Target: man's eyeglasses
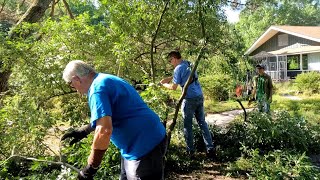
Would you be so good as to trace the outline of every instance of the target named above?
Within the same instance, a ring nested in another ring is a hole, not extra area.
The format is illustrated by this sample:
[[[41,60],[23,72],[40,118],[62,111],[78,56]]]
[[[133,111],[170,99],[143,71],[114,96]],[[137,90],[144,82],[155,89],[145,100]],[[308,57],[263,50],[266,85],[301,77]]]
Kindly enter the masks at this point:
[[[68,86],[72,88],[73,90],[74,88],[72,84],[72,80],[71,80],[67,82]]]

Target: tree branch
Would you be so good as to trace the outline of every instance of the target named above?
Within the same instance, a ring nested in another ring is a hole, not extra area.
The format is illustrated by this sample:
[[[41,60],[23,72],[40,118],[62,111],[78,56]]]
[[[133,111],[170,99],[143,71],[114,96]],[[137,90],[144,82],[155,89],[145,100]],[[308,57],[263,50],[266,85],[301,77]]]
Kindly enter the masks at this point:
[[[2,4],[1,5],[0,14],[2,12],[6,4],[6,0],[4,0]]]
[[[67,0],[63,0],[63,2],[67,11],[67,12],[72,20],[73,18],[74,20],[74,17],[70,8],[67,2],[65,1]]]
[[[15,29],[23,22],[34,23],[38,21],[44,16],[45,12],[48,8],[52,0],[34,0],[33,4],[30,7],[18,22],[15,26],[10,32],[8,36],[9,38],[10,39],[18,35],[18,34],[15,33]],[[24,36],[26,36],[25,34]]]
[[[63,91],[65,92],[59,94],[55,94],[45,99],[38,103],[37,108],[38,109],[46,102],[53,98],[64,95],[75,93],[77,91],[72,91],[74,90],[67,92]]]
[[[33,161],[40,162],[44,162],[50,164],[54,164],[58,165],[65,166],[77,172],[78,173],[80,173],[80,170],[77,168],[67,163],[63,162],[62,161],[62,156],[61,152],[62,142],[60,138],[59,147],[59,156],[60,160],[56,162],[57,161],[51,161],[38,159],[36,158],[23,156],[17,155],[14,154],[15,148],[15,146],[13,146],[13,148],[11,152],[11,154],[8,158],[1,162],[4,162],[0,164],[1,167],[5,162],[6,162],[11,159],[18,158],[20,158]]]
[[[204,35],[206,35],[205,26],[203,18],[203,16],[202,11],[205,10],[201,8],[203,8],[201,2],[201,0],[199,0],[199,22],[201,26],[201,30],[203,38],[203,40],[204,38],[206,42],[207,41],[207,37]]]
[[[11,159],[18,158],[20,158],[33,161],[40,162],[44,162],[50,164],[62,165],[67,167],[77,172],[78,173],[81,171],[77,168],[67,163],[59,161],[57,162],[53,161],[43,160],[35,158],[23,156],[17,155],[11,155],[10,157],[3,161],[5,162]],[[5,163],[0,164],[2,165]]]
[[[155,49],[156,48],[164,44],[166,44],[170,42],[173,42],[179,40],[177,37],[176,39],[172,39],[161,42],[159,44],[155,45]]]
[[[155,74],[154,59],[154,55],[153,57],[154,51],[154,46],[158,33],[160,29],[163,17],[167,9],[168,5],[170,1],[171,0],[167,0],[167,1],[163,10],[160,16],[160,18],[158,22],[157,28],[154,35],[153,36],[151,43],[150,57],[151,59],[151,68],[152,82],[155,83]]]
[[[173,35],[179,40],[184,41],[193,45],[197,46],[198,44],[196,42],[186,39],[181,38],[175,34]]]
[[[25,0],[24,0],[20,3],[19,7],[22,7],[25,2]]]
[[[140,65],[137,61],[138,59],[142,57],[142,56],[151,53],[149,52],[145,52],[140,54],[132,60],[132,62],[140,67],[142,71],[146,74],[150,74],[143,68],[144,67]]]
[[[54,15],[55,5],[55,3],[56,5],[55,0],[52,0],[51,10],[50,15],[51,19]]]

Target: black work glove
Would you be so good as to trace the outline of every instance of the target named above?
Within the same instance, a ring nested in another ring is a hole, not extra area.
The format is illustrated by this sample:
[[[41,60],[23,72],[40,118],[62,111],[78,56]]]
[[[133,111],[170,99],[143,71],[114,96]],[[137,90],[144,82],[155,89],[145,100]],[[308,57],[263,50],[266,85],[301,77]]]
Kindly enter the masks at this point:
[[[95,168],[90,165],[87,165],[86,167],[81,170],[78,174],[78,180],[93,180],[93,178],[96,173],[98,169],[99,168]]]
[[[84,138],[94,130],[95,129],[90,127],[92,126],[89,124],[79,129],[73,130],[69,132],[68,132],[62,136],[61,140],[64,140],[68,138],[72,138],[72,139],[69,144],[72,145],[78,142]]]

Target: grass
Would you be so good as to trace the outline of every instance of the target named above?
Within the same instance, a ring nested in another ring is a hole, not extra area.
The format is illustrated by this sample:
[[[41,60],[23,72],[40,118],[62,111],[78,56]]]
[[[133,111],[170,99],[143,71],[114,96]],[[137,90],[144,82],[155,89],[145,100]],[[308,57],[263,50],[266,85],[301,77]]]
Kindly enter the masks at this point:
[[[205,108],[205,111],[208,113],[217,113],[227,111],[238,109],[242,109],[241,108],[240,104],[237,101],[233,100],[217,102],[215,101],[206,100],[204,104]],[[247,105],[248,103],[248,101],[241,101],[244,107],[247,108],[251,108]]]
[[[274,96],[274,101],[272,104],[271,108],[274,110],[286,110],[297,115],[305,117],[309,122],[313,124],[316,123],[320,123],[320,108],[319,110],[320,104],[320,94],[314,94],[310,96],[301,94],[303,95],[301,95],[297,96],[301,98],[301,100],[291,100],[285,97],[277,95]]]
[[[271,104],[271,111],[278,110],[285,110],[296,114],[304,117],[311,123],[320,123],[320,94],[295,94],[297,93],[292,94],[291,92],[296,92],[294,88],[290,88],[290,84],[287,82],[282,85],[277,83],[277,89],[276,94],[273,95],[273,101]],[[239,103],[234,100],[223,101],[219,102],[206,99],[204,104],[206,113],[218,113],[238,109],[242,109]],[[248,101],[241,101],[243,105],[246,109],[255,107],[254,105],[248,106]],[[300,100],[292,100],[283,95],[289,95],[294,96],[300,98]]]

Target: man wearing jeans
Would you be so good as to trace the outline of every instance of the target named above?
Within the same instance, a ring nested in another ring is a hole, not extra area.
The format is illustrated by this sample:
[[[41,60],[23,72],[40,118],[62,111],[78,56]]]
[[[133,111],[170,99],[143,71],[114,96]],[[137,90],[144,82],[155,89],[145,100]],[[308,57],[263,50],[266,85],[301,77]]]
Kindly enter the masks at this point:
[[[254,88],[253,92],[253,96],[257,101],[257,105],[260,113],[261,112],[270,113],[270,104],[272,101],[272,92],[273,86],[271,77],[267,74],[265,72],[265,66],[261,64],[257,64],[256,67],[258,74],[258,75],[253,78]]]
[[[215,157],[215,152],[211,135],[207,124],[205,120],[204,107],[203,105],[204,101],[202,90],[199,82],[196,73],[195,74],[192,81],[188,88],[186,95],[182,103],[182,115],[184,123],[184,134],[186,142],[187,148],[187,153],[192,157],[194,154],[195,150],[193,142],[193,138],[192,125],[193,115],[195,117],[203,135],[203,138],[206,145],[208,157],[213,158]],[[178,85],[179,85],[183,88],[188,78],[191,73],[191,66],[190,62],[182,59],[181,54],[177,51],[171,51],[168,55],[170,62],[174,67],[174,73],[173,77],[164,78],[160,82],[166,89],[176,90]],[[169,84],[171,80],[174,83]]]

